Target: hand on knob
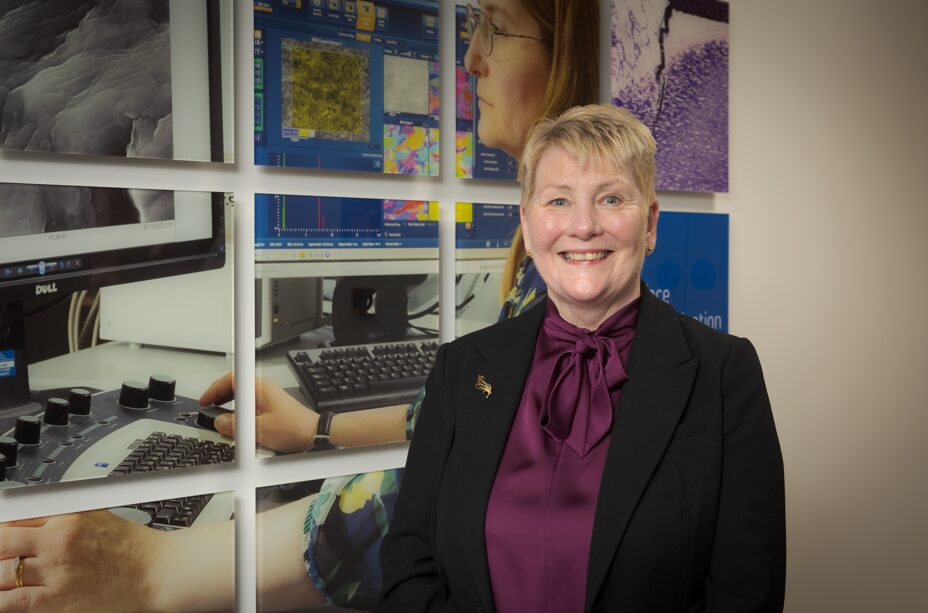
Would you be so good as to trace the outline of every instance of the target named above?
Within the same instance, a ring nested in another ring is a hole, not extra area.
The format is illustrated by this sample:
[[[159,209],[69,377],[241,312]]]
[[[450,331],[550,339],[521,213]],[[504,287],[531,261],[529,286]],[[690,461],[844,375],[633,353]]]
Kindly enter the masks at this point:
[[[311,448],[317,427],[319,415],[286,393],[279,385],[262,378],[257,378],[255,382],[256,404],[256,443],[279,453],[295,453]],[[222,404],[233,399],[235,395],[234,373],[230,373],[215,381],[199,399],[199,405]],[[214,424],[217,431],[227,436],[234,437],[235,429],[235,414],[217,417]]]

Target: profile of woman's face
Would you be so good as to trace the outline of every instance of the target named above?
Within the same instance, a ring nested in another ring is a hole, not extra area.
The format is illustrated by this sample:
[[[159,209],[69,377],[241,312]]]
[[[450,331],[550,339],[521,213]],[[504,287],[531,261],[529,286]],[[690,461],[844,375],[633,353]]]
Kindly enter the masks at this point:
[[[486,146],[502,149],[514,157],[520,156],[527,133],[542,111],[545,90],[551,69],[548,51],[541,40],[499,35],[494,35],[492,53],[488,56],[483,52],[484,45],[478,30],[474,35],[465,57],[465,66],[469,73],[477,77],[477,95],[480,117],[477,130],[480,139]],[[532,36],[539,36],[541,32],[538,24],[524,7],[521,0],[481,0],[480,11],[487,16],[494,32]]]

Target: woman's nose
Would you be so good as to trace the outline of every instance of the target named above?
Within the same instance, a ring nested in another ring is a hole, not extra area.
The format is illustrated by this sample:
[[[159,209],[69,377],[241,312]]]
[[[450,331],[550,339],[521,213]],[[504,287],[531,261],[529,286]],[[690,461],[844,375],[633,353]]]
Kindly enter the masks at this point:
[[[600,233],[601,229],[598,217],[598,212],[594,206],[578,206],[573,209],[570,221],[569,233],[573,236],[583,239],[587,239]]]
[[[474,32],[470,41],[464,60],[464,66],[468,73],[479,78],[485,76],[486,72],[486,65],[485,58],[480,50],[480,41],[476,40],[481,36],[478,32]]]

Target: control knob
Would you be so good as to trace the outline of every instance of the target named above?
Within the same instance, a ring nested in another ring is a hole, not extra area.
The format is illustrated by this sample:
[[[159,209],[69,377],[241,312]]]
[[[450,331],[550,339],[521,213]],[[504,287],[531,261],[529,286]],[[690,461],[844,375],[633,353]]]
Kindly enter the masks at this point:
[[[6,457],[7,465],[9,467],[14,467],[17,463],[17,458],[18,444],[15,438],[8,437],[0,437],[0,453]]]
[[[222,415],[233,413],[233,411],[214,405],[202,407],[199,410],[196,422],[202,428],[215,431],[215,419]]]
[[[118,401],[121,406],[132,409],[146,409],[150,406],[148,404],[149,396],[149,388],[146,384],[135,381],[129,381],[122,384]]]
[[[87,389],[79,388],[70,389],[69,396],[69,401],[71,405],[70,411],[71,415],[86,416],[90,415],[91,399],[91,394]]]
[[[159,375],[150,376],[149,383],[149,393],[152,400],[171,402],[175,399],[175,388],[176,384],[175,379],[170,377]]]
[[[40,441],[41,425],[41,421],[37,416],[25,415],[17,418],[14,434],[14,438],[22,445],[37,445]]]
[[[68,419],[70,403],[65,399],[52,397],[47,400],[43,421],[48,425],[64,426],[68,425]]]

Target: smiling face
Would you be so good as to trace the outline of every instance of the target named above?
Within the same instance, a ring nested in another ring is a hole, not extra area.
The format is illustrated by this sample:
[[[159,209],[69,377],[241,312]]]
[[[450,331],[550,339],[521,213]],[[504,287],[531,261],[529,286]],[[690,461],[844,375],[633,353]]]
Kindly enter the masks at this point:
[[[502,149],[517,159],[520,155],[525,138],[530,128],[542,111],[546,87],[551,71],[549,52],[541,40],[498,35],[494,37],[492,54],[488,57],[484,54],[479,32],[475,34],[465,57],[465,66],[469,73],[477,77],[477,93],[480,116],[477,130],[480,140],[487,146]],[[487,16],[495,32],[534,36],[540,35],[540,28],[519,0],[485,0],[480,3],[481,12]]]
[[[573,156],[559,148],[552,148],[542,153],[536,166],[534,185],[521,207],[522,229],[527,249],[532,250],[535,264],[548,289],[548,294],[563,318],[576,326],[594,330],[607,318],[640,295],[639,279],[646,251],[656,243],[658,203],[645,201],[632,175],[623,169],[582,167]]]

